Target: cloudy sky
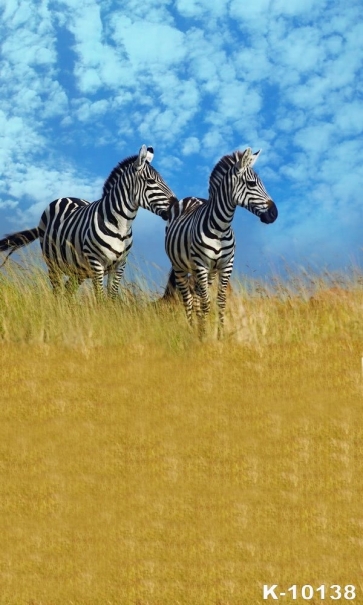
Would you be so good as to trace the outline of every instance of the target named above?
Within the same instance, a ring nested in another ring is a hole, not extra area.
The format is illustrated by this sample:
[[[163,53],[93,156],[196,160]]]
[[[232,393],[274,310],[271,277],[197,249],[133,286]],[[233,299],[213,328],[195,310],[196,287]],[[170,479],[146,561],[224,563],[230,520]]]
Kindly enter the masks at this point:
[[[363,25],[361,0],[146,0],[0,0],[0,234],[36,225],[45,206],[59,196],[78,196],[90,200],[99,199],[104,181],[117,162],[137,152],[143,143],[155,147],[154,164],[179,198],[189,195],[207,196],[209,175],[216,162],[226,153],[249,146],[263,151],[255,167],[279,210],[279,218],[274,225],[264,225],[245,210],[237,209],[234,223],[237,239],[235,272],[262,276],[280,269],[285,263],[318,269],[341,270],[353,264],[363,265],[363,135]],[[161,219],[141,209],[134,225],[135,244],[131,261],[140,265],[145,273],[155,273],[154,264],[160,266],[159,279],[162,284],[169,265],[164,249],[164,224]]]

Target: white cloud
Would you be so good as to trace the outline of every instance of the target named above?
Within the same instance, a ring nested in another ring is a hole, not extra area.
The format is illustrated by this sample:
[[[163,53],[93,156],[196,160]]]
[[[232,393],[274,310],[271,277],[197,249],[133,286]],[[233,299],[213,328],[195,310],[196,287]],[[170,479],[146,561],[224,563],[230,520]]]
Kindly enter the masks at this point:
[[[221,78],[220,74],[222,73],[221,66],[225,66],[226,56],[221,47],[223,44],[223,37],[219,40],[212,35],[211,38],[207,31],[194,27],[187,31],[186,37],[188,69],[192,75],[201,85],[206,92],[213,93],[217,90]]]
[[[40,34],[23,28],[16,31],[16,40],[9,37],[2,45],[2,52],[10,63],[18,66],[22,65],[27,68],[31,65],[51,65],[55,63],[56,57],[53,47],[47,49],[44,45],[44,40]]]
[[[321,37],[318,30],[314,27],[308,26],[291,31],[280,43],[278,47],[279,60],[283,66],[290,67],[298,70],[301,75],[307,72],[314,72],[319,69],[324,55],[324,49],[320,43]]]
[[[173,24],[174,20],[170,10],[171,0],[148,0],[147,3],[143,3],[138,0],[123,0],[122,5],[122,9],[116,4],[111,1],[109,4],[108,13],[124,15],[124,14],[131,15],[135,21],[140,20],[146,20],[152,23],[164,23]],[[102,7],[104,7],[104,2],[102,2]]]
[[[360,135],[363,131],[363,115],[362,104],[358,99],[350,103],[343,103],[336,113],[335,122],[342,136],[355,136]]]
[[[82,99],[81,103],[76,111],[76,115],[78,119],[82,122],[86,122],[90,120],[94,120],[98,115],[103,115],[107,112],[110,107],[109,101],[105,100],[101,100],[92,102],[87,99]]]
[[[1,170],[6,174],[13,165],[21,165],[26,157],[34,152],[40,152],[45,148],[46,142],[44,135],[38,132],[34,126],[29,125],[25,118],[17,116],[10,116],[5,112],[0,109],[0,154]]]
[[[25,198],[32,200],[32,202],[27,209],[18,210],[13,218],[13,222],[17,224],[19,228],[26,226],[34,226],[38,224],[41,214],[49,203],[55,199],[68,196],[78,197],[92,201],[99,198],[102,191],[103,180],[99,178],[93,178],[91,182],[85,175],[83,177],[77,174],[74,169],[64,166],[60,169],[50,169],[45,166],[27,166],[18,174],[18,178],[13,180],[8,188],[8,192],[12,197],[15,203]]]
[[[272,6],[273,10],[276,14],[290,16],[299,16],[305,13],[311,19],[317,11],[324,11],[327,0],[320,0],[318,6],[315,0],[305,0],[304,2],[300,2],[300,0],[290,0],[287,2],[284,0],[273,0]]]
[[[42,140],[41,126],[43,118],[48,118],[64,112],[67,106],[67,97],[55,78],[57,57],[55,47],[56,39],[52,23],[51,15],[45,2],[33,8],[26,2],[14,2],[6,0],[2,23],[2,75],[0,87],[0,92],[2,99],[2,107],[12,121],[17,116],[21,117],[24,129],[22,134],[24,139],[32,132],[31,140],[34,145],[35,139]],[[31,147],[23,140],[19,144],[22,149]],[[35,144],[34,151],[40,148]]]
[[[189,18],[199,18],[206,14],[207,17],[220,17],[224,15],[226,11],[226,3],[222,0],[214,0],[214,2],[210,2],[209,0],[177,0],[176,4],[176,8],[180,14],[184,17]]]
[[[181,80],[177,78],[176,74],[171,71],[155,79],[156,95],[156,99],[149,98],[145,104],[145,98],[139,99],[142,103],[146,105],[145,111],[139,111],[133,118],[134,123],[138,124],[137,131],[144,137],[154,137],[169,144],[177,139],[185,127],[194,117],[198,111],[200,94],[196,83],[192,80]]]
[[[261,16],[266,15],[271,13],[270,7],[272,0],[255,0],[254,2],[246,3],[240,2],[240,0],[232,0],[230,7],[230,12],[233,17],[238,18],[247,23],[251,26],[251,21],[253,21],[260,18]]]
[[[197,111],[200,97],[197,83],[193,80],[181,79],[173,72],[169,72],[158,78],[156,82],[161,91],[160,100],[163,104],[178,111],[180,109]]]
[[[2,21],[0,28],[2,44],[0,90],[2,101],[0,116],[0,163],[2,171],[0,186],[2,214],[19,200],[18,222],[28,214],[34,219],[43,204],[43,191],[54,197],[71,194],[94,198],[100,181],[97,171],[109,171],[108,158],[123,150],[127,156],[145,142],[159,148],[158,164],[173,181],[173,189],[191,194],[206,190],[211,167],[225,153],[246,145],[265,150],[257,169],[272,183],[271,195],[284,201],[278,223],[287,228],[279,235],[282,246],[295,222],[304,222],[297,235],[302,238],[307,233],[311,212],[317,212],[316,230],[336,223],[334,208],[347,217],[342,205],[358,201],[362,185],[359,161],[363,154],[361,97],[363,93],[363,28],[360,2],[280,0],[256,0],[250,4],[237,0],[176,0],[151,0],[143,4],[136,0],[125,0],[121,6],[112,0],[43,0],[34,7],[24,0],[2,0]],[[286,208],[294,208],[286,227]],[[294,197],[300,201],[295,213]]]
[[[181,131],[192,117],[193,113],[192,111],[178,111],[178,108],[167,108],[161,111],[155,108],[142,115],[142,119],[135,116],[135,123],[139,124],[137,130],[141,137],[153,140],[155,139],[170,145],[174,141],[178,138]]]
[[[2,19],[7,23],[7,25],[13,28],[16,28],[29,22],[34,15],[32,15],[32,8],[29,4],[22,2],[10,2],[5,2],[5,7]]]
[[[215,150],[220,149],[225,149],[225,139],[223,135],[217,127],[208,131],[203,138],[202,143],[202,148],[203,152],[209,155],[215,153]]]
[[[294,133],[295,131],[300,129],[306,124],[307,118],[306,113],[300,110],[295,107],[293,111],[291,107],[288,111],[285,107],[284,109],[278,111],[276,117],[275,126],[276,130],[280,132],[283,136],[283,140],[286,141],[285,137],[288,137],[290,133]],[[281,142],[278,143],[281,147]],[[282,137],[280,137],[280,141],[281,141]],[[281,153],[283,150],[281,148]]]
[[[9,208],[15,208],[18,204],[19,203],[12,200],[0,200],[0,209]]]
[[[305,83],[289,87],[286,90],[286,99],[292,103],[295,108],[301,108],[308,111],[313,109],[315,116],[321,107],[323,107],[325,112],[328,107],[326,103],[327,97],[331,91],[331,86],[330,81],[328,78],[318,75],[310,78]],[[305,115],[306,119],[309,116]]]
[[[258,91],[245,83],[234,80],[234,83],[226,84],[221,88],[216,105],[221,116],[229,121],[238,119],[244,116],[249,116],[258,114],[262,105],[262,98]]]
[[[343,40],[342,36],[334,34],[330,36],[325,40],[325,44],[327,52],[332,55],[338,55],[342,52],[343,48]]]
[[[241,80],[246,80],[250,82],[255,82],[258,84],[271,78],[271,74],[273,70],[273,66],[269,56],[267,45],[265,43],[261,43],[259,47],[255,48],[246,46],[239,50],[234,54],[233,61],[235,65],[238,76]]]
[[[84,69],[84,66],[77,66],[75,70],[75,75],[78,82],[78,86],[80,91],[85,94],[89,94],[96,93],[100,88],[102,84],[101,79],[99,75],[99,71],[94,68],[90,68]]]
[[[112,24],[114,29],[113,38],[118,44],[122,44],[131,63],[134,69],[140,69],[147,66],[151,69],[164,69],[173,64],[177,63],[183,59],[185,54],[184,39],[184,34],[177,29],[167,24],[147,22],[145,20],[133,22],[129,17],[125,17],[115,14],[112,19]]]
[[[198,138],[196,137],[188,137],[184,142],[182,149],[182,154],[185,155],[189,155],[200,152],[200,142]]]

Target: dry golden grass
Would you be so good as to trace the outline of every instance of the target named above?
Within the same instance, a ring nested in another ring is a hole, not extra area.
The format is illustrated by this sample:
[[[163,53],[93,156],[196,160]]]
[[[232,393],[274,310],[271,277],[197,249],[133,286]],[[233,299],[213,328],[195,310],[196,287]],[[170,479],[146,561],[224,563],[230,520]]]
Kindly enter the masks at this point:
[[[278,584],[281,592],[294,585],[326,586],[327,595],[334,595],[330,585],[356,585],[356,603],[362,603],[363,556],[363,422],[362,417],[363,291],[359,274],[342,283],[337,279],[297,278],[268,289],[258,284],[237,288],[229,303],[226,339],[216,342],[211,321],[210,334],[202,344],[187,327],[182,308],[147,305],[147,296],[140,302],[95,305],[87,288],[71,302],[53,298],[42,270],[4,272],[0,284],[0,490],[0,605],[239,605],[263,603],[262,585]],[[287,595],[278,601],[306,602],[300,597],[294,601]],[[317,591],[310,603],[322,602]]]

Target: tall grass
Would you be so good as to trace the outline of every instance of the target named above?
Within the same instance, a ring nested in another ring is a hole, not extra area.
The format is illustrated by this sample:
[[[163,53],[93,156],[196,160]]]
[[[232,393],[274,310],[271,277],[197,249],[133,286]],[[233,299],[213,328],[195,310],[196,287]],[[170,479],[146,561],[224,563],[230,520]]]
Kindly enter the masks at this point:
[[[362,603],[362,503],[363,487],[362,440],[363,434],[362,411],[363,297],[362,276],[356,271],[347,276],[304,272],[267,283],[249,280],[234,283],[234,294],[229,298],[225,339],[216,341],[216,311],[212,311],[204,343],[187,325],[182,306],[156,303],[157,295],[146,287],[127,283],[119,302],[96,304],[91,288],[85,285],[73,299],[53,296],[43,269],[8,264],[0,279],[0,525],[0,605],[128,604],[137,605],[196,604],[233,605],[262,603],[262,584],[279,584],[280,593],[294,584],[326,585],[327,596],[335,593],[328,588],[334,584],[356,584],[356,603]],[[311,603],[322,601],[317,591]]]
[[[74,297],[54,297],[46,274],[43,268],[33,264],[22,265],[15,263],[0,275],[0,337],[3,342],[46,343],[55,345],[92,347],[107,346],[128,346],[141,341],[145,344],[160,346],[166,350],[174,350],[176,341],[182,350],[197,347],[197,333],[187,327],[182,306],[158,301],[158,294],[140,279],[130,283],[124,282],[119,300],[115,302],[105,301],[101,306],[96,304],[91,284],[86,282]],[[227,303],[227,330],[223,346],[235,342],[260,351],[273,344],[309,344],[321,345],[326,338],[346,336],[354,341],[362,339],[363,278],[357,270],[353,270],[347,275],[325,273],[319,276],[303,271],[298,275],[290,273],[288,280],[274,278],[269,283],[256,280],[246,280],[232,283],[234,290]],[[217,317],[215,300],[213,300],[211,316],[208,321],[207,344],[215,341]]]

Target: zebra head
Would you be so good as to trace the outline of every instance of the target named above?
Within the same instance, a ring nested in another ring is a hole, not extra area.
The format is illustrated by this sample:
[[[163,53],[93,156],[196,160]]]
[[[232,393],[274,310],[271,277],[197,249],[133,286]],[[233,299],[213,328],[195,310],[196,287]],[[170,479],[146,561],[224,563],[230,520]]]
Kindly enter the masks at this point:
[[[153,148],[143,145],[140,150],[138,155],[134,162],[133,166],[135,171],[135,178],[134,195],[140,206],[160,216],[167,221],[170,204],[176,199],[175,195],[160,175],[150,164],[153,158],[154,154]]]
[[[261,222],[268,224],[274,222],[278,215],[277,207],[266,191],[262,181],[252,168],[259,156],[261,152],[252,153],[252,149],[248,148],[243,152],[237,152],[233,155],[236,160],[233,169],[234,176],[233,177],[234,182],[232,196],[232,200],[234,204],[245,208],[260,218]]]

